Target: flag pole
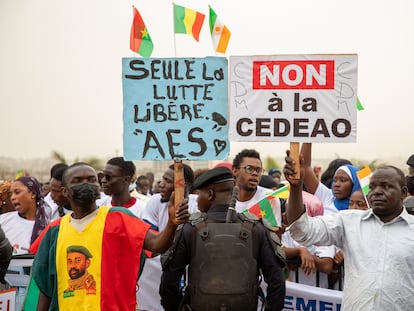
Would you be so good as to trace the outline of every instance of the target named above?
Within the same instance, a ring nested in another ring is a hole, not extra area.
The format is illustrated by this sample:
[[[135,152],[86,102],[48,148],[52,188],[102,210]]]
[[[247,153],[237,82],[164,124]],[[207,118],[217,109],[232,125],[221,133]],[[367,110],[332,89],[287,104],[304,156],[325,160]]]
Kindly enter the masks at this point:
[[[176,51],[176,42],[175,27],[175,21],[174,6],[174,2],[172,2],[173,12],[173,36],[174,52],[174,56],[175,58],[177,54]]]
[[[295,161],[295,165],[296,173],[293,177],[293,179],[300,179],[300,143],[298,142],[290,142],[290,157]]]
[[[135,18],[134,10],[134,6],[132,3],[132,25],[134,25],[134,16]],[[133,51],[132,50],[130,46],[130,50],[131,50],[133,54],[132,57],[136,57],[136,53]],[[131,36],[132,30],[131,28],[131,31],[130,36]],[[130,45],[131,43],[131,38],[130,39]],[[133,27],[135,26],[130,26]]]

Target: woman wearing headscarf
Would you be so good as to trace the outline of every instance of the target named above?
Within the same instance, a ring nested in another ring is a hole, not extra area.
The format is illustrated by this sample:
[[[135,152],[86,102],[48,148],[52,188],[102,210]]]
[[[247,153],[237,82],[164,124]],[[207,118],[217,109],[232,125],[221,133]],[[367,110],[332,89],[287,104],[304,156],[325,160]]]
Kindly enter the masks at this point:
[[[331,189],[321,183],[314,173],[311,167],[311,143],[302,143],[301,153],[304,155],[305,169],[304,185],[307,191],[313,194],[321,200],[324,208],[324,214],[331,213],[335,213],[341,210],[348,209],[349,203],[349,199],[352,193],[361,188],[357,175],[358,168],[349,164],[341,165],[335,172],[332,182]]]
[[[31,176],[23,176],[12,182],[10,190],[11,192],[11,201],[14,206],[15,210],[11,212],[0,215],[0,224],[6,235],[13,247],[13,255],[28,253],[29,246],[38,236],[42,230],[46,227],[50,220],[50,207],[44,202],[40,184],[36,178]]]

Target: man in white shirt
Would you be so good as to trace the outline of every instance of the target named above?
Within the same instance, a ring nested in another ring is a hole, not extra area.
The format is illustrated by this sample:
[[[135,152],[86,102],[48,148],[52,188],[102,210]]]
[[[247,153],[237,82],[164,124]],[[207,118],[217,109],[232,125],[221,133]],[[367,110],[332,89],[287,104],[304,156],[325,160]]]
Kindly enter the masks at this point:
[[[59,218],[72,211],[71,210],[69,200],[62,194],[62,180],[64,171],[69,167],[65,164],[61,163],[61,165],[55,165],[51,172],[51,176],[49,184],[50,184],[50,190],[49,194],[54,204],[49,204],[51,208],[52,212],[51,217],[51,221]]]
[[[136,169],[135,164],[131,161],[125,161],[123,157],[115,157],[108,160],[102,173],[101,183],[103,192],[110,197],[110,202],[104,202],[110,206],[119,206],[127,208],[134,214],[137,216],[142,208],[143,210],[146,204],[142,201],[137,199],[130,194],[129,188]]]
[[[233,161],[233,174],[236,179],[236,184],[240,189],[237,197],[236,208],[237,212],[242,212],[252,206],[260,200],[266,197],[273,190],[258,186],[263,172],[262,162],[260,158],[260,154],[255,150],[251,149],[244,149],[236,155]],[[274,198],[270,200],[271,206],[279,227],[280,227],[282,223],[280,199],[278,198]]]
[[[174,163],[164,172],[160,185],[160,192],[151,196],[145,207],[139,215],[141,219],[149,223],[154,230],[162,231],[168,223],[168,206],[171,195],[174,190]],[[162,272],[160,256],[146,259],[145,265],[139,280],[139,290],[137,294],[138,306],[138,310],[153,311],[159,311],[163,310],[160,301],[159,288]],[[194,179],[194,174],[192,168],[186,164],[183,164],[185,184],[185,193],[189,193]],[[188,210],[190,214],[198,211],[197,204],[197,195],[189,194]]]
[[[364,211],[358,210],[344,210],[337,213],[313,218],[307,216],[303,205],[301,193],[303,184],[303,159],[301,155],[301,179],[294,179],[295,172],[294,163],[288,150],[284,172],[285,178],[289,181],[290,185],[289,205],[287,209],[288,229],[295,240],[304,245],[336,245],[343,250],[345,259],[345,279],[344,284],[342,310],[414,310],[414,216],[408,214],[403,205],[403,200],[407,193],[403,171],[392,166],[385,166],[377,169],[373,174],[370,180],[368,198],[370,209]]]

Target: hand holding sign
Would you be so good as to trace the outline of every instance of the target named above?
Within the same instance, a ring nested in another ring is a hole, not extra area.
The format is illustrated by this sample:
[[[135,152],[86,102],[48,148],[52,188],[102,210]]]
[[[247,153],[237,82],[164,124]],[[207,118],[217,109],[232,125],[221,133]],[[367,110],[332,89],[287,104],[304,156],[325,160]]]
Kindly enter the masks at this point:
[[[175,208],[177,212],[181,202],[183,201],[185,194],[185,185],[184,170],[183,165],[181,161],[175,161],[174,164],[174,184]]]
[[[294,167],[297,173],[292,176],[292,179],[300,179],[300,144],[296,142],[291,142],[290,145],[290,157],[295,161],[294,163]]]

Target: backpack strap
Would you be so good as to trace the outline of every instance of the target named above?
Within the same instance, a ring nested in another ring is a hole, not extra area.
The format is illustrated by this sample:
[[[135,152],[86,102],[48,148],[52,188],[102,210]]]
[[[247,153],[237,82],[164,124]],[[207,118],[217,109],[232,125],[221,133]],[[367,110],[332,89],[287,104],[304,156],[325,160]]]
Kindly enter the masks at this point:
[[[259,219],[254,215],[249,213],[241,213],[237,215],[239,216],[239,218],[242,222],[241,228],[240,231],[239,238],[245,241],[250,235],[255,224]]]
[[[196,224],[202,222],[207,219],[207,217],[206,213],[196,212],[192,214],[191,214],[188,221],[192,226],[196,226]]]
[[[269,222],[264,219],[259,220],[262,222],[266,230],[266,235],[271,244],[278,259],[283,269],[287,264],[286,259],[286,255],[282,247],[282,244],[279,237],[275,232],[274,229]]]
[[[164,253],[161,254],[161,259],[160,259],[162,267],[163,271],[164,270],[166,266],[170,263],[173,257],[179,241],[182,234],[184,224],[180,224],[176,229],[174,236],[174,238],[172,244],[168,250]]]
[[[203,240],[205,240],[208,236],[209,232],[206,220],[208,218],[207,217],[206,213],[196,212],[190,216],[189,221],[192,226],[196,228],[198,233]]]

